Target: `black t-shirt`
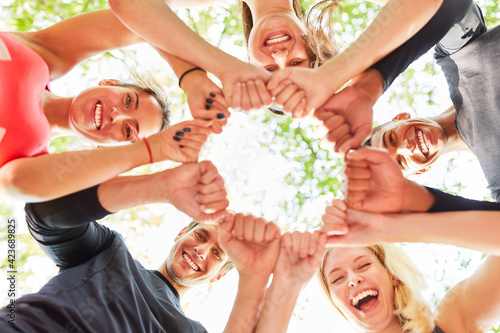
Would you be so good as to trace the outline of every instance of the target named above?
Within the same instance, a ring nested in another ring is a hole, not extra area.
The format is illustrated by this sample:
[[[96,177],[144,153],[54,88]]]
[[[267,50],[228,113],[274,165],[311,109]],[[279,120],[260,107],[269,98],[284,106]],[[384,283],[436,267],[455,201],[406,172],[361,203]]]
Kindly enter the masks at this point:
[[[86,332],[134,333],[143,332],[207,332],[199,322],[187,318],[181,309],[179,296],[176,290],[159,272],[146,269],[137,261],[133,259],[120,235],[94,221],[88,221],[89,217],[98,218],[108,214],[97,201],[97,186],[66,197],[47,202],[27,205],[26,210],[29,230],[44,250],[56,263],[61,269],[60,273],[44,285],[39,292],[21,297],[16,302],[15,327],[23,332]],[[8,309],[4,308],[0,310],[0,319],[5,320]]]

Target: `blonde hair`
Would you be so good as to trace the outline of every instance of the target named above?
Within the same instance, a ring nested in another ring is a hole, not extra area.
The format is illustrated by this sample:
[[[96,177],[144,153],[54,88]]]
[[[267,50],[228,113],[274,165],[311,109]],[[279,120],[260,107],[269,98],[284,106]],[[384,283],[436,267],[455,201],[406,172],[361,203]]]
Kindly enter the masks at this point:
[[[126,87],[132,87],[149,94],[157,101],[160,107],[160,111],[162,120],[161,126],[159,131],[166,129],[170,124],[170,111],[169,106],[168,95],[162,84],[154,73],[150,71],[143,73],[139,73],[137,69],[129,65],[128,69],[130,73],[130,80],[133,82],[127,83],[120,82],[115,86]]]
[[[336,0],[323,0],[310,7],[306,14],[300,0],[293,0],[293,8],[296,15],[305,25],[306,34],[301,36],[304,40],[310,63],[310,67],[314,68],[318,67],[333,57],[337,54],[333,30],[334,18],[336,17],[335,10],[342,8]],[[245,40],[248,46],[250,32],[253,27],[253,17],[250,9],[244,1],[240,1],[240,9],[242,16],[242,21]]]
[[[372,251],[389,274],[398,280],[397,286],[394,289],[394,302],[395,310],[394,314],[397,318],[405,333],[429,333],[433,331],[434,327],[434,317],[429,306],[422,296],[421,292],[426,286],[425,282],[421,273],[416,267],[407,255],[399,246],[392,244],[376,244],[366,248]],[[335,308],[342,314],[331,298],[324,272],[324,267],[325,261],[332,249],[331,248],[324,252],[323,259],[318,274],[320,282],[326,294],[330,299]]]

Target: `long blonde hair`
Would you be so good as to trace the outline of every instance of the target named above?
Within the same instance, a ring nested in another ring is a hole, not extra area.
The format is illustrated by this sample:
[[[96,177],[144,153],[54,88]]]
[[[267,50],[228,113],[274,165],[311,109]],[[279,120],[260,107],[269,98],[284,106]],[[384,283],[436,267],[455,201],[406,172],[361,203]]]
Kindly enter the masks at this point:
[[[296,16],[305,24],[306,34],[301,36],[305,42],[306,48],[310,62],[310,67],[315,68],[321,65],[333,57],[337,54],[333,30],[334,19],[336,16],[335,11],[342,8],[336,0],[322,0],[311,7],[306,13],[299,0],[293,0],[293,8]],[[240,1],[240,9],[242,16],[242,21],[245,39],[248,47],[248,41],[250,33],[253,27],[253,17],[250,9],[244,1]]]
[[[429,306],[423,297],[421,292],[426,286],[425,282],[421,273],[416,267],[407,255],[399,246],[392,244],[378,244],[366,247],[373,252],[383,266],[391,276],[397,279],[398,283],[394,290],[394,302],[395,310],[394,314],[397,318],[405,333],[429,333],[433,331],[434,327],[434,318]],[[332,250],[331,248],[325,251],[321,265],[318,273],[320,282],[326,294],[330,299],[335,308],[341,313],[340,309],[333,302],[330,295],[327,281],[324,272],[324,265],[327,257]]]

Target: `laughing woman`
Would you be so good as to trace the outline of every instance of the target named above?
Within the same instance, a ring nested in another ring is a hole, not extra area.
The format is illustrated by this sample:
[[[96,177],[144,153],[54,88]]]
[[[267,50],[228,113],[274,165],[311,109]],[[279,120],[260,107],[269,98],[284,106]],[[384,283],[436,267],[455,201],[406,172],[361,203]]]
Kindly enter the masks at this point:
[[[328,240],[329,244],[336,247],[326,251],[320,269],[320,277],[326,293],[331,299],[335,308],[360,332],[382,332],[441,333],[484,332],[500,322],[500,290],[497,286],[497,277],[500,272],[500,247],[497,236],[500,231],[500,214],[496,212],[477,211],[411,214],[374,214],[347,209],[343,201],[335,199],[333,205],[328,207],[323,218],[324,225],[323,230],[331,234]],[[383,244],[377,242],[424,242],[449,244],[481,251],[490,255],[474,274],[448,291],[433,313],[421,295],[423,283],[421,274],[412,262],[397,245]],[[350,248],[341,248],[337,246],[355,246]]]
[[[210,122],[198,120],[177,124],[161,132],[169,123],[169,113],[166,95],[161,86],[151,78],[137,78],[137,83],[128,84],[113,80],[102,80],[98,87],[90,88],[73,97],[62,97],[50,92],[49,82],[62,76],[82,61],[103,51],[142,42],[140,38],[123,26],[108,9],[74,17],[37,32],[10,32],[0,33],[0,71],[1,75],[0,92],[3,107],[0,113],[0,192],[12,198],[33,202],[53,199],[103,182],[137,166],[167,159],[180,162],[196,161],[201,147],[210,132]],[[84,151],[48,154],[48,145],[54,132],[61,130],[82,136],[101,145],[118,142],[131,141],[129,145]]]

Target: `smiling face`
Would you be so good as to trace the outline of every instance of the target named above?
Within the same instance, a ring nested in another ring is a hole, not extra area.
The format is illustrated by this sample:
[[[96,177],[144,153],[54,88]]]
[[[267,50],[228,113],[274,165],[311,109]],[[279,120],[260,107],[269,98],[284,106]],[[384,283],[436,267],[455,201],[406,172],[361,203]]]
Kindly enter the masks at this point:
[[[407,174],[413,172],[417,172],[421,173],[427,171],[430,165],[435,162],[442,152],[447,140],[444,130],[439,124],[432,120],[423,118],[415,118],[411,119],[409,113],[401,113],[393,119],[393,121],[382,125],[380,129],[373,133],[371,140],[371,146],[382,148],[386,148],[395,161],[399,164],[400,168]]]
[[[248,40],[249,56],[250,63],[264,68],[272,72],[281,70],[287,67],[309,67],[310,62],[308,56],[305,43],[301,35],[305,34],[303,25],[297,17],[292,13],[275,12],[264,16],[254,23]]]
[[[394,313],[394,288],[397,284],[397,280],[392,278],[372,251],[367,248],[333,248],[325,258],[323,272],[330,296],[334,303],[351,324],[357,327],[363,332],[380,332],[393,325],[397,327],[399,324]]]
[[[218,227],[211,225],[197,225],[192,229],[184,233],[177,238],[166,261],[166,266],[169,277],[176,283],[186,287],[197,285],[201,283],[212,281],[216,278],[224,264],[228,261],[228,257],[220,247],[218,243]]]
[[[162,123],[161,109],[155,98],[147,93],[131,87],[107,86],[101,86],[85,90],[75,97],[70,107],[69,116],[71,127],[78,133],[94,142],[102,144],[135,140],[134,131],[137,131],[140,138],[149,136],[159,131]]]

